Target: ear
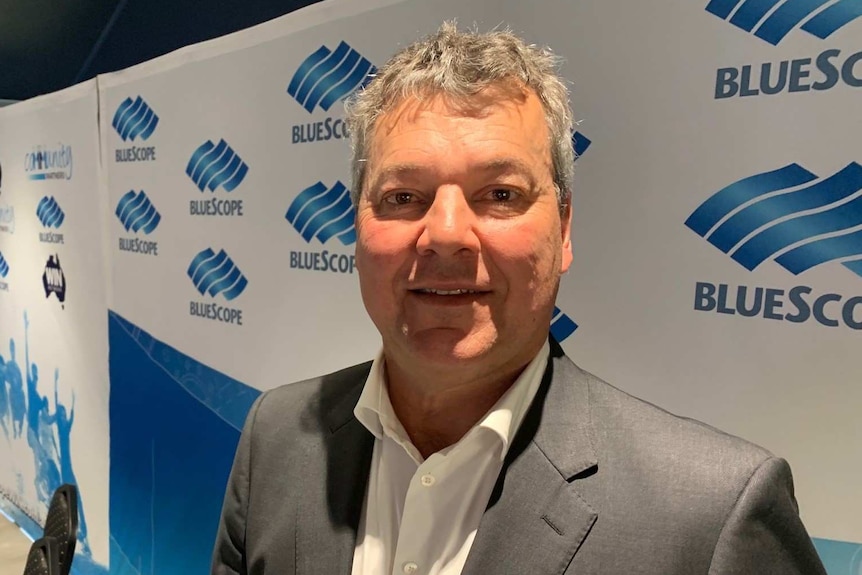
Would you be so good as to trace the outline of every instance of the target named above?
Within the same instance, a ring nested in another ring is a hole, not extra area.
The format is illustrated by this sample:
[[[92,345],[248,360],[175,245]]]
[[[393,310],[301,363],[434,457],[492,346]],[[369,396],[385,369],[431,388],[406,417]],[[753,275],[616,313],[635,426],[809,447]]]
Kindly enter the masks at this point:
[[[561,264],[560,275],[567,272],[573,260],[573,255],[571,241],[571,221],[572,217],[571,200],[571,195],[567,200],[566,204],[561,211],[561,232],[562,236],[561,249]]]

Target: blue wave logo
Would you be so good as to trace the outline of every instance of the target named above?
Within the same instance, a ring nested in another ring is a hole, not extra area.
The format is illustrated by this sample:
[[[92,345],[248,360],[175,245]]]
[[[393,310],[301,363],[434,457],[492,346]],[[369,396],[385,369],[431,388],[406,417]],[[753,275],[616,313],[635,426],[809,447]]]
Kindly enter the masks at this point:
[[[115,211],[116,215],[126,230],[135,233],[141,231],[145,234],[150,234],[159,224],[162,218],[142,189],[137,195],[133,189],[125,194],[119,201]]]
[[[795,163],[776,170],[742,179],[720,190],[696,209],[684,224],[751,272],[769,257],[795,275],[821,264],[841,259],[844,266],[862,277],[862,194],[856,193],[862,190],[862,165],[852,162],[832,176],[822,179]]]
[[[196,255],[186,272],[201,295],[207,293],[213,297],[220,293],[229,301],[239,296],[247,286],[248,281],[224,250],[220,250],[217,255],[212,249],[207,248]]]
[[[334,236],[345,246],[355,243],[356,233],[354,224],[355,212],[350,197],[350,191],[339,180],[330,190],[320,181],[302,191],[293,201],[286,212],[285,217],[308,243],[315,237],[322,243],[325,243]]]
[[[287,88],[287,93],[291,96],[311,114],[317,105],[326,112],[335,102],[345,97],[368,81],[371,76],[376,73],[376,68],[368,61],[346,43],[342,41],[333,52],[324,45],[304,60],[293,76]]]
[[[840,28],[862,15],[862,0],[840,0],[818,12],[830,0],[711,0],[706,7],[706,11],[740,28],[773,45],[777,45],[790,32],[802,23],[801,29],[823,40],[828,37]]]
[[[220,139],[217,145],[210,140],[201,145],[193,154],[186,168],[186,173],[202,192],[206,189],[213,191],[220,186],[227,192],[233,191],[244,179],[248,171],[248,167],[244,162],[224,140]]]
[[[555,306],[552,317],[550,332],[554,339],[559,343],[560,343],[569,337],[577,330],[578,326],[569,316],[562,312],[559,308]]]
[[[572,136],[572,144],[575,155],[576,160],[584,154],[589,147],[591,145],[592,141],[581,133],[576,131]]]
[[[10,269],[8,263],[5,259],[1,252],[0,254],[0,277],[6,278],[8,274]]]
[[[59,228],[63,223],[65,216],[63,211],[52,196],[45,196],[39,201],[37,208],[37,216],[42,225],[49,228]]]
[[[141,97],[137,96],[134,100],[130,97],[120,104],[113,118],[112,125],[123,141],[129,140],[133,141],[138,137],[145,141],[152,135],[158,124],[159,118]]]

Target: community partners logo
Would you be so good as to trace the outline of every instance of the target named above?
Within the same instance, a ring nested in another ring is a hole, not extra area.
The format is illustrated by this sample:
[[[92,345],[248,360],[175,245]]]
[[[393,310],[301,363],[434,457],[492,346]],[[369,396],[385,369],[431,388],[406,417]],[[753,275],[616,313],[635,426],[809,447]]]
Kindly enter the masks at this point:
[[[334,51],[324,45],[306,58],[300,65],[289,82],[287,93],[309,113],[313,114],[317,107],[326,113],[338,101],[346,97],[366,83],[377,70],[372,64],[342,40]],[[292,143],[296,144],[347,138],[346,127],[341,117],[328,116],[322,119],[308,123],[293,125],[292,130]]]
[[[3,255],[0,251],[0,291],[8,291],[8,284],[4,281],[8,275],[10,271],[10,267],[7,261]]]
[[[49,256],[42,277],[42,282],[45,293],[45,297],[49,298],[53,293],[62,304],[65,304],[67,284],[66,278],[60,263],[59,254]]]
[[[15,216],[14,207],[2,201],[3,192],[2,185],[2,166],[0,166],[0,232],[14,234],[15,228]]]
[[[61,179],[70,180],[73,175],[73,162],[72,147],[59,142],[56,146],[34,145],[30,152],[25,153],[24,160],[25,174],[29,180],[52,180]]]
[[[796,163],[771,171],[744,178],[718,191],[697,208],[685,222],[686,226],[748,270],[753,271],[764,261],[771,259],[796,276],[816,266],[838,261],[849,271],[862,277],[862,186],[862,165],[852,162],[831,176],[820,177]],[[734,286],[697,281],[695,288],[694,310],[801,323],[813,320],[822,325],[862,330],[862,295],[845,295],[834,293],[820,293],[808,285],[799,285],[788,290],[756,286]]]
[[[842,84],[856,89],[862,86],[862,50],[850,50],[849,54],[839,49],[830,48],[817,55],[789,60],[725,67],[717,70],[714,97],[719,99],[811,91],[825,91]],[[706,11],[772,45],[778,45],[788,34],[798,29],[823,41],[841,28],[862,16],[862,0],[840,0],[831,2],[827,0],[711,0],[706,7]]]
[[[111,125],[122,141],[130,143],[147,141],[154,132],[159,122],[159,117],[142,98],[139,94],[135,99],[128,97],[120,104],[115,112]],[[115,162],[133,162],[156,161],[156,146],[145,146],[134,145],[115,149]]]
[[[196,254],[186,272],[199,293],[213,297],[220,295],[227,301],[231,301],[238,297],[246,288],[248,281],[233,261],[222,248],[217,254],[209,247]],[[236,325],[242,325],[242,310],[223,306],[215,302],[201,301],[190,301],[190,315],[206,319]]]
[[[301,191],[291,203],[284,217],[307,243],[327,244],[333,238],[344,247],[354,244],[356,240],[356,232],[354,224],[355,213],[350,196],[350,192],[342,182],[338,181],[329,189],[321,181]],[[326,249],[321,251],[290,251],[290,268],[301,270],[353,274],[355,269],[355,258],[353,253],[347,253],[339,249],[333,250]]]
[[[157,228],[161,220],[161,216],[143,190],[137,193],[133,189],[122,196],[116,207],[115,214],[125,230],[134,234],[149,235]],[[158,242],[134,237],[119,237],[119,250],[147,255],[158,256]]]
[[[194,151],[186,167],[186,173],[201,193],[208,191],[214,193],[218,187],[228,193],[233,192],[242,183],[248,172],[248,166],[223,138],[216,145],[210,140],[205,142]],[[189,201],[190,216],[243,216],[243,200],[213,197]]]
[[[44,228],[49,230],[39,233],[39,241],[43,243],[60,244],[64,244],[64,234],[53,231],[50,228],[59,229],[62,225],[65,219],[65,214],[53,196],[45,196],[38,202],[36,213],[38,219]]]

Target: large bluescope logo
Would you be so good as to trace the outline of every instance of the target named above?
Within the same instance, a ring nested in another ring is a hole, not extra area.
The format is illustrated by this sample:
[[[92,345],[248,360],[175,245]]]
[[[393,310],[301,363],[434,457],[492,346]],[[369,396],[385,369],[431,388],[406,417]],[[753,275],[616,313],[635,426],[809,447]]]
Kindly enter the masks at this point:
[[[39,220],[44,227],[51,228],[59,228],[64,221],[65,215],[53,196],[45,196],[39,201],[37,208],[36,213]]]
[[[777,45],[789,33],[798,26],[804,31],[821,39],[825,39],[842,27],[862,15],[862,0],[840,0],[823,9],[830,0],[711,0],[706,7],[707,12],[728,21],[735,26],[773,45]]]
[[[121,103],[114,115],[112,125],[123,141],[135,141],[139,136],[141,140],[146,140],[152,135],[158,124],[159,118],[141,97],[137,96],[134,100],[130,97]]]
[[[333,187],[328,189],[325,184],[319,182],[305,189],[296,197],[287,210],[285,217],[308,243],[316,237],[322,244],[335,237],[345,246],[355,243],[356,235],[354,224],[355,213],[350,197],[350,191],[338,180]]]
[[[8,263],[0,252],[0,278],[6,278],[9,272],[9,267]]]
[[[187,165],[186,172],[201,192],[208,188],[212,193],[220,186],[227,192],[233,191],[244,179],[248,171],[248,166],[222,138],[217,145],[210,140],[201,145],[192,155]]]
[[[776,170],[742,179],[720,190],[695,210],[684,224],[748,270],[753,270],[770,257],[793,274],[799,274],[815,266],[837,260],[844,260],[843,265],[862,277],[862,224],[862,195],[856,193],[862,190],[862,165],[852,162],[832,176],[821,178],[795,163]]]
[[[561,343],[573,334],[577,330],[578,326],[569,316],[562,312],[559,308],[555,306],[552,317],[550,329],[551,334],[557,342]]]
[[[130,190],[120,199],[116,208],[115,213],[125,229],[134,233],[141,231],[145,234],[149,234],[160,224],[161,216],[142,189],[137,195],[134,190]]]
[[[324,45],[304,60],[295,73],[287,88],[287,93],[291,96],[310,113],[318,106],[327,112],[333,104],[348,95],[363,84],[377,70],[372,64],[342,40],[333,52]]]
[[[243,292],[249,282],[223,249],[216,254],[210,247],[196,254],[187,271],[188,275],[201,295],[208,294],[213,297],[221,293],[226,300],[233,300]]]

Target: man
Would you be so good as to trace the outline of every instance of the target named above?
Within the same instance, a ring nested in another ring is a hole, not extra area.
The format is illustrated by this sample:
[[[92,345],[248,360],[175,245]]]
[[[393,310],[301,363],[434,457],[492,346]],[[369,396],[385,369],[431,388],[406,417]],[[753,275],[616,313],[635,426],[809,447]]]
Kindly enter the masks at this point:
[[[352,140],[357,239],[356,258],[364,304],[382,337],[383,349],[374,362],[265,393],[252,408],[240,441],[226,496],[213,561],[213,574],[561,574],[824,574],[798,515],[788,466],[762,449],[692,421],[678,418],[625,394],[577,368],[547,336],[560,277],[571,266],[571,119],[566,88],[554,72],[554,56],[502,31],[489,34],[460,33],[449,23],[434,35],[401,51],[383,68],[347,109]]]

